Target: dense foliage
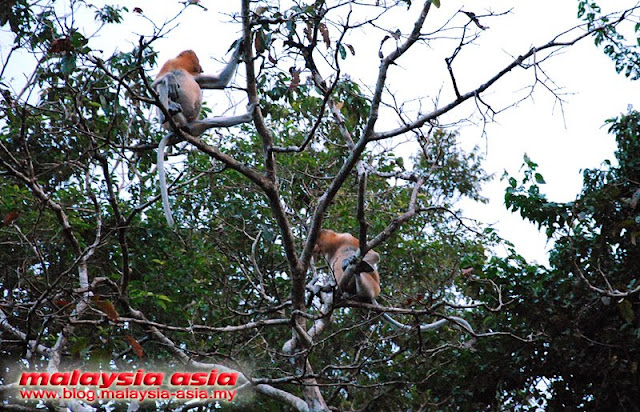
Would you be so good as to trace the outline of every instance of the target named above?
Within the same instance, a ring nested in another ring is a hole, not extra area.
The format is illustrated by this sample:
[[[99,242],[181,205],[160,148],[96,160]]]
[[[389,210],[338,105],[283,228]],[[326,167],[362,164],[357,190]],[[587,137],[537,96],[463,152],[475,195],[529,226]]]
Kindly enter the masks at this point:
[[[545,228],[548,234],[555,237],[555,245],[550,255],[550,268],[542,270],[538,275],[539,282],[531,283],[526,293],[529,323],[538,325],[544,334],[539,351],[525,361],[533,376],[545,376],[549,381],[550,405],[555,410],[578,408],[590,410],[637,410],[640,400],[638,365],[640,361],[640,323],[638,319],[640,306],[637,270],[640,264],[640,256],[636,241],[639,233],[640,215],[637,206],[640,195],[640,162],[637,155],[640,151],[640,114],[634,111],[609,121],[610,131],[615,135],[618,146],[615,163],[607,161],[604,168],[584,171],[584,188],[576,200],[569,203],[549,202],[540,190],[541,177],[533,179],[537,165],[531,160],[526,161],[528,168],[521,186],[513,178],[506,195],[506,204],[530,220]]]

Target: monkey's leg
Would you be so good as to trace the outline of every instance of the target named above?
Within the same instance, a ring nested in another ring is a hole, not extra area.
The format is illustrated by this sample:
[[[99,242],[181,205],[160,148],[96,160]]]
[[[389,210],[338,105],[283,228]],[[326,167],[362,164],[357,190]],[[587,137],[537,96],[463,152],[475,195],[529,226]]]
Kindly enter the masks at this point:
[[[222,127],[229,127],[244,123],[252,122],[253,118],[253,114],[255,110],[256,104],[249,104],[247,113],[242,115],[214,117],[200,120],[193,121],[186,126],[189,133],[194,136],[199,136],[207,130],[211,128]]]
[[[356,287],[356,293],[358,297],[371,301],[380,293],[380,288],[378,283],[373,277],[373,276],[367,273],[355,273],[354,276]]]
[[[160,79],[153,84],[159,96],[160,102],[174,119],[178,125],[185,124],[187,123],[186,119],[182,113],[182,106],[177,102],[179,99],[179,91],[180,87],[175,75],[172,73],[167,73]],[[164,128],[168,128],[168,122],[160,108],[157,108],[157,115]]]

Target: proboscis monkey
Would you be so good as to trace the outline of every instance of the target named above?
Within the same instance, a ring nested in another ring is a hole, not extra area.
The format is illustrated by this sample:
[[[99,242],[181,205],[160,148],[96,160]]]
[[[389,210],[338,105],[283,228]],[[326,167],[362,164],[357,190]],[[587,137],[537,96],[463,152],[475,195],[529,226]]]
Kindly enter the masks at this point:
[[[357,296],[362,299],[368,301],[372,301],[380,294],[380,279],[377,270],[377,265],[380,259],[379,254],[373,250],[369,250],[357,267],[353,277],[348,282],[344,277],[344,271],[354,258],[359,248],[359,242],[357,238],[347,233],[338,233],[332,230],[326,229],[322,229],[319,234],[314,249],[314,253],[322,253],[325,257],[335,277],[338,286],[344,291]]]
[[[199,120],[202,103],[202,89],[223,89],[228,85],[238,65],[242,42],[237,40],[231,60],[218,75],[205,75],[194,51],[190,50],[183,51],[176,57],[165,62],[152,85],[158,94],[160,102],[167,110],[177,126],[192,135],[198,136],[213,127],[228,127],[252,121],[255,104],[249,104],[247,113],[242,115],[215,117]],[[173,220],[169,206],[164,166],[164,152],[169,139],[174,134],[170,131],[161,141],[158,148],[157,163],[164,211],[169,225],[173,227]],[[165,116],[162,110],[158,109],[158,116],[164,128],[170,130],[172,124]]]
[[[314,248],[314,253],[322,253],[326,259],[338,285],[344,291],[354,295],[363,300],[371,302],[375,305],[380,306],[375,299],[380,293],[380,277],[376,267],[381,257],[376,251],[368,250],[361,262],[357,264],[353,277],[348,281],[344,275],[344,271],[350,264],[355,263],[356,255],[359,249],[359,240],[349,233],[340,233],[327,229],[321,229]],[[451,321],[474,335],[473,327],[465,320],[455,316],[451,316],[446,319],[441,319],[431,323],[420,325],[420,331],[427,331],[437,329]],[[412,329],[412,326],[404,324],[395,320],[385,312],[383,316],[395,327],[403,329]]]

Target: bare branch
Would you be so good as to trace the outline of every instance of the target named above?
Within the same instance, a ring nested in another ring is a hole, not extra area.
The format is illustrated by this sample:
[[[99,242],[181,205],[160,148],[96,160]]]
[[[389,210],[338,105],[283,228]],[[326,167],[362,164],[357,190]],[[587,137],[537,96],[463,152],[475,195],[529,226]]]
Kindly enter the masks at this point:
[[[446,113],[459,106],[470,98],[479,96],[499,80],[514,69],[518,67],[524,67],[524,62],[528,59],[541,51],[574,45],[581,40],[602,29],[602,27],[598,27],[586,31],[578,36],[566,41],[562,41],[558,40],[561,35],[555,36],[552,40],[541,46],[532,48],[524,54],[517,57],[509,64],[484,83],[473,90],[464,94],[460,95],[454,100],[447,104],[434,110],[430,113],[420,116],[414,121],[395,129],[384,132],[371,133],[369,140],[373,141],[386,139],[397,136],[421,127],[425,124],[434,120]],[[617,25],[621,20],[618,19],[610,25]]]

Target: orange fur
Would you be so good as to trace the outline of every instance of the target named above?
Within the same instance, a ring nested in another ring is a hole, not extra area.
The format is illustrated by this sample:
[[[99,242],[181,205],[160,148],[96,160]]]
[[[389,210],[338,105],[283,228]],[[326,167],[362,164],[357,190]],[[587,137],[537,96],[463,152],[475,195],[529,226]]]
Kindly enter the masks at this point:
[[[343,280],[344,271],[342,266],[344,261],[357,253],[359,246],[359,242],[357,238],[347,233],[338,233],[332,230],[326,229],[322,229],[319,234],[314,249],[314,253],[322,253],[329,263],[338,284],[343,291],[353,294],[357,294],[358,297],[371,301],[380,294],[380,279],[377,270],[369,272],[362,272],[359,276],[355,274],[347,285]],[[366,254],[363,260],[374,269],[380,257],[378,253],[370,249]]]
[[[168,72],[179,70],[183,70],[187,71],[190,75],[198,75],[204,71],[200,65],[199,60],[196,54],[193,50],[185,50],[178,54],[176,58],[168,60],[161,68],[158,77]]]

